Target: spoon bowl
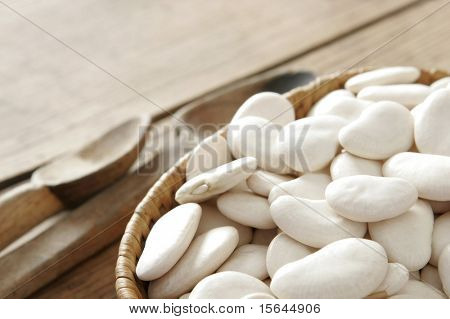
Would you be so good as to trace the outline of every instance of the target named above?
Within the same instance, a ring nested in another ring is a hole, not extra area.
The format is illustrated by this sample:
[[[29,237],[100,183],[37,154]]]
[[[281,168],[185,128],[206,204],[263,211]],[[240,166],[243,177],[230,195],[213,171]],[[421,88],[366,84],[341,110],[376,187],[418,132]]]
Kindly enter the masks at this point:
[[[76,152],[56,159],[35,171],[30,180],[15,186],[0,194],[0,250],[20,236],[49,217],[60,211],[65,207],[72,207],[109,185],[116,180],[125,175],[137,158],[144,144],[147,130],[150,123],[149,115],[131,119],[111,130]]]
[[[76,152],[58,158],[40,168],[33,173],[31,178],[34,183],[47,186],[54,193],[68,206],[75,204],[108,185],[125,173],[137,158],[140,150],[143,146],[145,134],[150,123],[150,116],[143,116],[139,118],[132,118],[111,130]]]
[[[175,113],[176,120],[173,123],[177,128],[178,133],[188,130],[189,133],[204,139],[225,125],[229,123],[235,113],[242,103],[250,96],[263,91],[269,91],[279,93],[284,93],[296,87],[304,85],[312,81],[315,77],[313,73],[308,71],[293,71],[281,73],[278,70],[277,73],[272,72],[248,79],[243,80],[185,106]]]

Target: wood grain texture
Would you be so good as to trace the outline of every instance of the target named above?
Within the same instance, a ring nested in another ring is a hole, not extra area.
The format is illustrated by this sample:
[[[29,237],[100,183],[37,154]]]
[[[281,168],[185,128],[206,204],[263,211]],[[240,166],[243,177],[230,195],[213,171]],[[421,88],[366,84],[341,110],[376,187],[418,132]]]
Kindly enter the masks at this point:
[[[423,68],[433,68],[450,70],[450,44],[448,40],[450,36],[450,3],[428,18],[420,22],[425,16],[449,1],[442,0],[431,0],[421,2],[363,30],[354,33],[340,40],[301,56],[297,59],[280,67],[280,69],[303,68],[308,67],[319,73],[329,73],[343,70],[349,67],[398,65],[413,65]],[[414,27],[394,39],[392,39],[412,26]]]
[[[0,251],[0,258],[6,255],[28,242],[32,240],[50,228],[54,225],[59,221],[67,216],[71,211],[62,211],[46,219],[42,222],[37,225],[15,240],[10,244],[6,247]]]
[[[366,55],[378,45],[386,41],[399,32],[412,24],[442,3],[444,1],[426,1],[391,16],[309,53],[299,54],[299,58],[283,65],[279,68],[307,68],[322,73],[332,72],[346,67],[355,62],[358,58]],[[370,57],[361,64],[366,65],[384,65],[411,64],[426,67],[437,67],[450,69],[448,54],[450,50],[450,45],[447,40],[450,34],[448,16],[449,12],[447,8],[425,21],[395,41],[389,46]],[[114,268],[116,257],[115,249],[110,246],[107,250],[90,258],[32,296],[34,297],[57,298],[61,296],[72,296],[78,298],[101,297],[111,298],[115,296],[114,279],[110,269]],[[93,284],[83,286],[87,290],[77,289],[84,282],[89,282]],[[89,269],[96,269],[90,273]],[[110,258],[109,264],[106,259]],[[111,281],[107,282],[110,277]]]
[[[64,216],[29,241],[23,243],[8,253],[0,256],[0,273],[5,274],[0,285],[0,298],[22,298],[28,296],[66,271],[121,237],[132,212],[149,188],[178,158],[176,154],[178,150],[173,129],[167,133],[173,133],[168,138],[174,139],[169,142],[165,136],[158,136],[146,139],[146,145],[141,153],[146,153],[147,157],[141,155],[139,165],[133,166],[129,174],[123,177],[116,183],[73,210],[64,212]],[[156,134],[152,130],[148,135]],[[155,152],[160,152],[155,157]]]
[[[5,298],[23,298],[57,277],[72,266],[88,257],[109,243],[113,239],[119,237],[126,222],[126,217],[119,223],[120,217],[127,216],[141,196],[145,195],[146,189],[134,190],[134,196],[127,196],[127,192],[143,184],[143,180],[139,181],[135,179],[120,182],[113,186],[110,192],[106,191],[98,196],[103,198],[95,197],[41,234],[32,241],[28,242],[10,253],[2,257],[0,261],[0,268],[3,274],[8,274],[3,278],[0,290],[0,297]],[[109,209],[105,210],[104,201],[111,203]]]
[[[136,160],[145,143],[145,138],[150,122],[149,116],[141,118],[134,118],[113,129],[103,136],[74,153],[56,159],[34,171],[30,181],[11,188],[0,195],[0,250],[28,231],[59,211],[64,207],[75,207],[99,191],[112,184],[127,173],[131,166]]]
[[[0,195],[0,251],[16,239],[50,216],[55,214],[63,208],[63,203],[51,192],[49,188],[44,185],[39,185],[30,181],[26,181]]]
[[[22,17],[0,4],[0,34],[1,60],[9,62],[0,64],[0,183],[32,169],[67,150],[76,148],[98,136],[127,117],[149,111],[155,115],[163,111],[113,78],[119,78],[164,108],[172,108],[218,87],[272,66],[378,19],[388,13],[408,5],[415,0],[373,0],[369,1],[349,0],[334,1],[328,0],[239,1],[239,6],[224,0],[218,1],[196,0],[170,2],[166,1],[85,0],[73,1],[58,1],[9,0],[4,2],[27,18]],[[84,59],[82,55],[108,71],[109,75]],[[72,52],[67,46],[75,48],[81,55]],[[57,42],[51,35],[65,42]]]
[[[107,298],[111,299],[116,298],[114,283],[115,279],[114,275],[115,263],[117,256],[119,243],[115,242],[99,253],[83,262],[73,269],[61,276],[50,284],[37,291],[37,292],[30,296],[32,298],[48,298],[52,299],[63,298]]]
[[[150,176],[135,174],[123,178],[117,183],[73,211],[67,216],[38,236],[0,259],[0,272],[7,275],[3,277],[0,289],[0,296],[4,298],[22,298],[29,295],[47,283],[55,279],[64,272],[93,254],[107,245],[113,240],[119,238],[123,232],[131,212],[147,191],[148,187],[153,184],[158,175]]]

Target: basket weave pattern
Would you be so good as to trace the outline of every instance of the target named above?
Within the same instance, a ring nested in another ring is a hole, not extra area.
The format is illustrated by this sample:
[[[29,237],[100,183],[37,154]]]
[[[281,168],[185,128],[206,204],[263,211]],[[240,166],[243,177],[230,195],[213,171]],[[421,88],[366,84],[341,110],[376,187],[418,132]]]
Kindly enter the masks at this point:
[[[174,198],[174,194],[185,181],[185,167],[190,154],[187,154],[178,161],[176,165],[167,171],[149,191],[137,207],[128,224],[120,244],[115,272],[116,278],[116,292],[118,297],[122,299],[129,298],[147,298],[146,283],[138,279],[135,272],[137,262],[142,252],[147,237],[155,221],[162,215],[177,205]],[[297,119],[304,117],[310,108],[321,98],[331,91],[342,88],[347,79],[366,69],[359,69],[321,77],[312,83],[285,93],[285,97],[293,104]],[[449,76],[447,72],[436,70],[423,70],[417,83],[429,84],[442,77]]]

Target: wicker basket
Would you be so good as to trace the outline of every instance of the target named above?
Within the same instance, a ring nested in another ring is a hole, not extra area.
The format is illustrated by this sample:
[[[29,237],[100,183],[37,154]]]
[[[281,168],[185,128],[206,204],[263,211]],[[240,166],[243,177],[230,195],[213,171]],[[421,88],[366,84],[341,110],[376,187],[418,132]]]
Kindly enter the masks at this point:
[[[153,224],[159,217],[177,205],[174,199],[174,195],[177,190],[185,181],[185,167],[190,154],[188,154],[178,161],[176,165],[166,172],[150,190],[137,207],[126,228],[120,244],[115,273],[116,277],[116,290],[118,298],[147,298],[147,283],[143,282],[136,277],[135,271],[138,259],[142,252],[146,239]],[[360,69],[321,77],[309,85],[297,88],[285,94],[293,105],[295,109],[297,119],[303,117],[314,103],[329,92],[343,87],[346,80],[352,76],[364,70]],[[429,84],[438,79],[448,75],[447,72],[436,70],[423,70],[417,83]]]

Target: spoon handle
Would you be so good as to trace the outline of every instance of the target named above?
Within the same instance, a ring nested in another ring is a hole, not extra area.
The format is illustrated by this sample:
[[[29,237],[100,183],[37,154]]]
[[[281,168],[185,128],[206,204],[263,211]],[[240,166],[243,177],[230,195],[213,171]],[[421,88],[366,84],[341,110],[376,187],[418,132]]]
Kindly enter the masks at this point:
[[[6,191],[0,195],[0,250],[39,223],[62,209],[64,204],[44,185],[37,185],[31,181],[27,181]]]
[[[96,195],[78,207],[72,210],[52,226],[33,239],[7,254],[0,257],[0,273],[3,277],[0,286],[0,298],[25,298],[72,267],[95,253],[123,235],[125,227],[135,207],[161,175],[171,167],[178,158],[174,155],[179,150],[185,150],[175,141],[164,145],[162,150],[146,164],[123,177],[117,182]]]

